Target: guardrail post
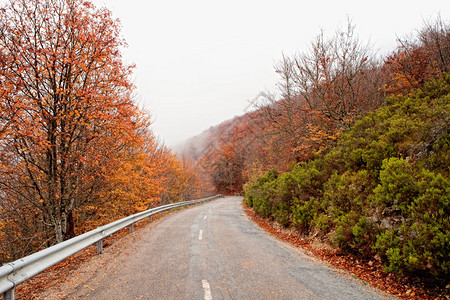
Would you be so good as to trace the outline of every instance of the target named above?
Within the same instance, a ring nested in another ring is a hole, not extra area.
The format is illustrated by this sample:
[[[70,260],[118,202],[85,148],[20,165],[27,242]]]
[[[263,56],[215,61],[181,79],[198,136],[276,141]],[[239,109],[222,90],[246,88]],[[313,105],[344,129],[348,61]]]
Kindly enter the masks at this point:
[[[162,212],[161,210],[160,215],[163,216],[164,214],[163,210]]]
[[[130,233],[133,233],[134,229],[134,223],[130,224]]]
[[[14,288],[13,288],[9,290],[4,292],[2,296],[2,299],[5,300],[14,300],[15,297],[14,292]]]
[[[103,241],[102,239],[98,241],[97,242],[97,254],[101,254],[103,249]]]
[[[152,222],[152,215],[150,215],[148,219],[149,222]]]

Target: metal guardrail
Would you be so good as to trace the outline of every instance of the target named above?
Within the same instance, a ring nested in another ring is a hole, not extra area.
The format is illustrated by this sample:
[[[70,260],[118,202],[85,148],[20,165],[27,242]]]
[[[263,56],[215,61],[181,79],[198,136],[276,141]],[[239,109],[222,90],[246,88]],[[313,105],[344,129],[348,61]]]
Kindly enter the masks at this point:
[[[50,267],[85,248],[96,243],[97,243],[97,253],[102,253],[102,240],[106,237],[129,225],[131,233],[132,232],[134,223],[147,217],[151,220],[152,215],[166,211],[179,207],[202,203],[222,197],[222,195],[216,195],[216,196],[195,200],[179,202],[153,208],[127,217],[97,228],[93,230],[40,251],[10,263],[5,264],[0,267],[0,290],[3,300],[14,300],[14,288],[19,284]]]

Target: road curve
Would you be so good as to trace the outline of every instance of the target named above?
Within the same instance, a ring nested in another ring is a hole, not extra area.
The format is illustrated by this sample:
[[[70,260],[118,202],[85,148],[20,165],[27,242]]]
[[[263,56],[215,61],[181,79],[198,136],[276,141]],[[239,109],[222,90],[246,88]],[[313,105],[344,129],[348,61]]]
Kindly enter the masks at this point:
[[[328,267],[316,262],[298,250],[268,235],[247,218],[241,207],[241,197],[226,197],[202,205],[177,212],[165,218],[156,226],[145,233],[139,241],[130,248],[129,255],[120,256],[106,268],[98,269],[89,283],[75,289],[68,299],[243,299],[386,299],[384,294],[339,273]]]

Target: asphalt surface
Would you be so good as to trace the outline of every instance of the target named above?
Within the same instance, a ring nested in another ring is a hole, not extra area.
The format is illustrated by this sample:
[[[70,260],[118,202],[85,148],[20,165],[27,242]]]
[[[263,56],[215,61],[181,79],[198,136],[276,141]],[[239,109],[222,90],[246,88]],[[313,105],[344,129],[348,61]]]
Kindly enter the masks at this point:
[[[244,299],[386,299],[384,294],[339,272],[328,267],[287,244],[265,233],[246,216],[241,206],[242,197],[227,197],[174,213],[164,218],[159,224],[143,233],[140,239],[114,261],[107,266],[95,271],[95,276],[83,286],[76,288],[69,298],[80,299]]]

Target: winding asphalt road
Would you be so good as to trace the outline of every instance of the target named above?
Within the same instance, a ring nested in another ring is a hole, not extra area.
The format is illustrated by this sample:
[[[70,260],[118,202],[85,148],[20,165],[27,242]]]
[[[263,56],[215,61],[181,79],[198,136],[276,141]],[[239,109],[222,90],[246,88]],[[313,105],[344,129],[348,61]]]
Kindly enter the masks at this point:
[[[133,246],[132,253],[113,263],[111,267],[99,270],[95,276],[95,289],[79,288],[70,298],[83,299],[257,299],[385,299],[385,295],[314,260],[293,247],[270,236],[248,219],[241,206],[242,197],[227,197],[169,215],[147,233]]]

